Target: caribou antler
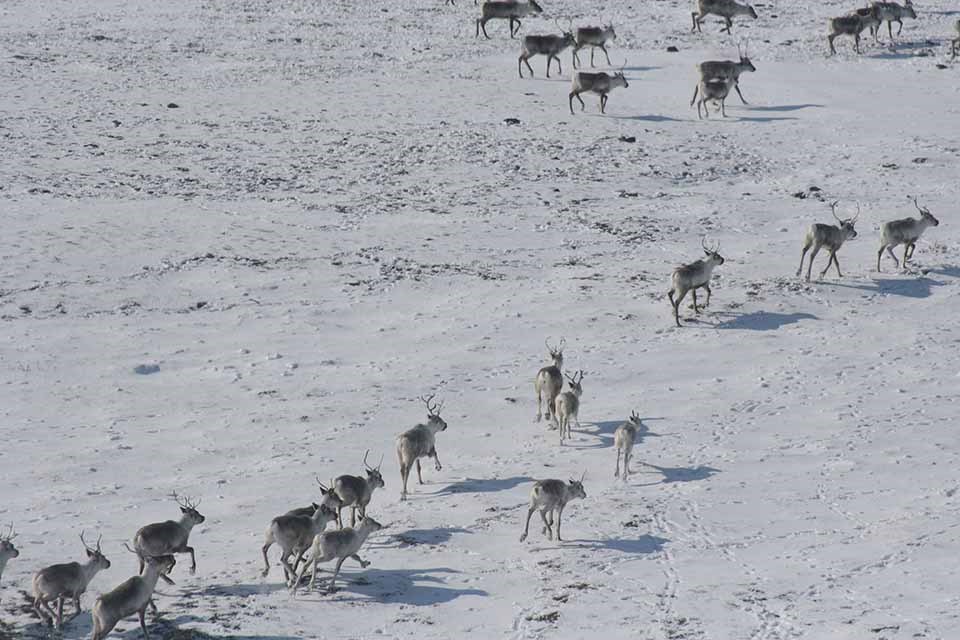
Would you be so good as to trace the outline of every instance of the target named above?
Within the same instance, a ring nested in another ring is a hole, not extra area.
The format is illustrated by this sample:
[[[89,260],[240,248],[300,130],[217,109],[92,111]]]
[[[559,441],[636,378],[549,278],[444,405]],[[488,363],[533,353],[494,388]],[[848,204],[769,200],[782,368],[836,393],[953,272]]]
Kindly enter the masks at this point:
[[[861,210],[859,201],[856,201],[857,210],[857,214],[851,219],[850,220],[851,223],[855,223],[859,217]]]
[[[914,196],[910,197],[915,205],[915,206],[921,214],[927,213],[928,214],[930,213],[928,208],[924,207],[921,207],[918,203],[918,199]]]
[[[84,535],[85,532],[82,529],[80,536],[81,541],[85,547],[86,550],[90,552],[101,552],[101,547],[102,533],[98,538],[95,549],[91,547],[85,542]]]
[[[419,399],[424,402],[428,410],[428,416],[439,416],[439,410],[443,407],[442,403],[437,404],[432,402],[432,401],[436,394],[432,394],[426,397],[420,395]]]
[[[831,203],[831,211],[833,215],[838,222],[843,223],[843,220],[839,218],[836,213],[836,207],[839,202],[838,200]]]
[[[13,527],[13,523],[11,522],[8,527],[8,531],[6,535],[0,535],[0,541],[9,541],[15,538],[18,535],[14,531]]]
[[[319,475],[318,474],[315,478],[315,479],[317,483],[320,487],[323,492],[327,492],[329,490],[327,486],[324,485],[319,477]]]
[[[366,469],[370,470],[374,469],[367,463],[368,452],[369,454],[369,448],[365,453],[363,460],[363,464],[365,465]]]
[[[200,501],[198,500],[194,502],[189,496],[182,496],[178,495],[176,491],[172,491],[171,495],[182,508],[189,509],[195,509],[199,505]]]
[[[636,411],[634,411],[636,410],[632,411],[630,417],[631,421],[639,421],[640,418]]]

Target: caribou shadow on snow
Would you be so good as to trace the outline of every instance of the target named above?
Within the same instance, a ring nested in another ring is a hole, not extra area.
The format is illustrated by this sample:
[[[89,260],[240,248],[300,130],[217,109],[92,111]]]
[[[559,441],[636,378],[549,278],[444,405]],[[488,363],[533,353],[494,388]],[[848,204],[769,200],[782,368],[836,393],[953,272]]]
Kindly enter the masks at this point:
[[[758,106],[752,106],[746,107],[748,111],[767,112],[783,112],[794,111],[809,108],[823,108],[825,105],[808,103],[806,104],[784,105]]]
[[[278,591],[286,590],[287,588],[283,583],[262,583],[260,584],[216,584],[208,585],[200,589],[184,593],[182,597],[187,598],[218,596],[240,597],[243,598],[261,595],[266,595]]]
[[[384,603],[397,603],[424,606],[446,603],[464,596],[488,596],[488,592],[477,589],[462,589],[447,587],[441,577],[433,574],[457,574],[461,572],[450,568],[381,570],[368,568],[364,570],[362,580],[358,580],[353,576],[347,575],[336,592],[341,593],[346,591],[352,594],[345,597],[334,596],[337,602],[353,602],[374,601]],[[301,599],[315,599],[318,594],[312,592]]]
[[[878,277],[873,277],[871,284],[856,284],[841,282],[826,282],[822,281],[818,284],[827,286],[854,289],[878,294],[895,295],[920,299],[929,297],[932,293],[932,288],[936,286],[942,286],[946,284],[926,277],[921,277],[913,279],[894,279]]]
[[[624,538],[597,540],[578,539],[569,541],[565,546],[594,550],[609,550],[629,554],[650,554],[660,552],[670,540],[656,536],[648,535],[643,535],[636,538]]]
[[[401,547],[421,545],[435,545],[447,542],[452,538],[454,534],[471,534],[475,533],[467,529],[456,527],[443,527],[431,529],[412,529],[396,534],[391,535],[386,539],[391,543],[397,544],[386,544],[378,546],[397,546]],[[368,547],[373,548],[378,545],[371,543]]]
[[[449,485],[431,495],[436,495],[466,493],[490,493],[510,490],[520,485],[535,481],[535,479],[527,476],[515,476],[517,477],[494,479],[479,479],[467,478]]]
[[[739,329],[759,331],[767,331],[776,330],[786,325],[794,324],[804,320],[819,320],[815,315],[807,313],[780,313],[761,311],[744,314],[735,314],[723,312],[717,314],[721,316],[728,315],[734,316],[717,324],[713,328],[722,329]]]
[[[663,467],[645,462],[639,463],[654,470],[660,473],[663,477],[660,483],[653,484],[683,482],[692,482],[705,480],[720,472],[718,469],[703,465],[699,465],[694,467]]]

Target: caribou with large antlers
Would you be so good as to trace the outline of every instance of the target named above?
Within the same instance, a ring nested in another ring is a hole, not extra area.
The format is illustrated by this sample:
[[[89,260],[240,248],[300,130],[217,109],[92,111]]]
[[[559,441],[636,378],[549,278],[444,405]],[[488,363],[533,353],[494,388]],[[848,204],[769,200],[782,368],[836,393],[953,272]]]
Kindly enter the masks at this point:
[[[725,260],[719,253],[719,243],[714,247],[707,248],[705,239],[701,239],[701,245],[705,254],[705,257],[691,263],[677,267],[674,271],[672,277],[672,286],[668,293],[668,297],[673,308],[676,326],[681,326],[679,320],[679,308],[683,299],[688,292],[692,292],[693,298],[693,306],[695,314],[699,314],[700,308],[697,303],[697,296],[696,292],[698,288],[705,288],[707,292],[707,299],[703,307],[708,306],[712,292],[709,285],[712,272],[715,267],[723,264]]]
[[[562,368],[563,364],[563,349],[566,340],[562,337],[557,347],[550,347],[549,338],[545,339],[545,345],[554,364],[543,367],[539,370],[535,379],[535,389],[537,397],[537,409],[536,422],[541,421],[543,414],[541,405],[545,402],[548,423],[553,425],[553,415],[555,398],[560,394],[563,384]]]
[[[434,395],[419,398],[424,402],[428,411],[426,424],[421,423],[406,431],[397,438],[397,454],[399,460],[402,484],[401,495],[401,500],[405,500],[407,496],[407,486],[409,474],[415,463],[417,472],[419,485],[423,483],[419,458],[428,457],[435,459],[435,471],[440,471],[442,466],[439,460],[435,446],[435,437],[437,433],[446,430],[447,424],[440,416],[440,411],[443,405],[432,402]]]
[[[102,570],[110,568],[111,562],[102,554],[101,547],[102,535],[98,538],[95,549],[85,542],[83,531],[80,538],[85,549],[88,560],[85,564],[73,562],[48,566],[40,570],[34,575],[32,583],[34,598],[33,607],[38,616],[49,624],[55,624],[56,629],[61,631],[63,624],[63,613],[64,603],[67,598],[72,599],[75,609],[72,619],[81,613],[80,599],[95,575]],[[56,613],[51,609],[49,602],[57,601],[57,609]]]
[[[182,515],[179,521],[170,520],[147,525],[138,530],[134,538],[133,552],[138,556],[141,575],[144,570],[146,558],[164,556],[180,553],[189,553],[191,557],[191,563],[190,574],[196,573],[196,563],[194,549],[187,544],[190,533],[193,527],[204,522],[206,518],[196,510],[200,500],[194,501],[187,497],[180,497],[174,491],[171,495],[179,505]]]
[[[891,221],[884,223],[881,228],[881,234],[880,245],[877,256],[877,271],[880,272],[880,262],[883,251],[886,250],[899,269],[901,265],[894,254],[893,249],[899,245],[905,245],[902,265],[905,269],[908,260],[912,258],[917,240],[929,226],[938,226],[939,222],[926,207],[921,207],[914,196],[912,201],[921,215],[920,219],[910,217]]]
[[[810,281],[813,262],[821,247],[826,247],[830,255],[827,265],[818,277],[822,279],[832,263],[836,266],[838,277],[842,277],[836,254],[845,241],[854,239],[857,235],[854,226],[860,214],[860,206],[857,202],[857,214],[853,218],[841,219],[836,215],[836,207],[839,201],[834,201],[831,205],[831,211],[840,226],[815,223],[809,227],[805,237],[800,264],[796,274],[799,278],[802,271],[804,258],[812,246],[806,277],[806,281]]]
[[[332,486],[341,502],[337,510],[337,519],[339,527],[343,528],[342,509],[346,507],[351,507],[351,526],[355,526],[357,513],[363,518],[366,512],[366,508],[370,501],[374,490],[385,486],[380,470],[382,463],[382,457],[376,468],[371,466],[366,462],[370,450],[366,450],[363,460],[366,472],[366,477],[347,475],[341,475],[334,480]]]

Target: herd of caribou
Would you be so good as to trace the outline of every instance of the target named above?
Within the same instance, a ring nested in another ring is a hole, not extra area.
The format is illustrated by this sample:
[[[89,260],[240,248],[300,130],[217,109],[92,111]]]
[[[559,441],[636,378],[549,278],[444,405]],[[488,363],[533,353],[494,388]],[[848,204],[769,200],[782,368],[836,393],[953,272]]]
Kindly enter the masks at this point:
[[[281,548],[280,560],[288,587],[295,592],[310,567],[310,589],[314,586],[320,562],[337,561],[326,589],[332,591],[343,562],[349,558],[366,567],[369,563],[357,555],[367,538],[383,526],[365,513],[375,489],[386,487],[379,466],[370,466],[364,454],[365,475],[340,475],[327,486],[318,479],[322,501],[290,511],[271,520],[262,549],[265,578],[271,569],[267,551],[275,544]],[[92,609],[93,640],[105,638],[121,619],[137,613],[144,637],[148,637],[144,614],[149,606],[156,614],[153,596],[158,579],[174,584],[168,575],[176,564],[174,554],[190,553],[192,574],[197,569],[193,548],[187,544],[192,529],[206,520],[197,510],[198,503],[173,494],[182,514],[179,519],[145,525],[134,534],[132,552],[138,557],[140,572],[98,598]],[[64,604],[69,598],[75,607],[71,618],[81,613],[80,600],[94,576],[112,565],[102,552],[99,540],[91,547],[80,533],[87,561],[51,565],[37,571],[33,579],[33,608],[40,619],[62,630]],[[538,421],[545,417],[559,432],[561,445],[570,435],[571,420],[579,426],[578,417],[584,372],[579,370],[571,377],[563,373],[563,339],[556,348],[546,344],[553,363],[540,369],[535,379]],[[572,47],[574,70],[580,66],[578,51],[590,47],[592,67],[596,48],[602,51],[610,65],[606,44],[617,37],[613,26],[573,28],[572,22],[562,35],[530,35],[523,38],[517,71],[523,77],[523,64],[533,74],[529,59],[537,54],[547,56],[547,78],[554,60],[562,74],[559,53]],[[436,450],[436,435],[448,427],[432,397],[421,398],[427,406],[427,420],[397,437],[402,500],[407,499],[409,474],[415,466],[419,483],[423,485],[420,458],[433,458],[437,472],[442,469]],[[533,484],[521,541],[526,540],[533,512],[540,511],[544,535],[553,540],[556,515],[556,537],[559,541],[563,509],[571,500],[586,498],[582,474],[579,480],[544,479]],[[902,6],[894,2],[873,2],[870,6],[831,20],[828,41],[832,55],[837,35],[852,35],[858,52],[861,32],[869,28],[876,41],[885,20],[892,41],[892,21],[902,30],[902,17],[917,17],[910,0]],[[721,112],[729,91],[734,88],[746,105],[738,84],[741,73],[755,70],[745,50],[740,50],[740,61],[706,61],[697,66],[701,78],[693,94],[699,113],[712,100]],[[705,257],[675,269],[668,294],[676,325],[680,326],[679,308],[687,293],[692,293],[694,313],[700,313],[696,290],[707,289],[706,307],[711,302],[710,275],[724,260],[717,246],[709,247],[701,240]],[[940,222],[914,199],[920,218],[904,218],[882,224],[876,268],[879,272],[884,250],[900,268],[912,257],[917,240],[927,228]],[[829,258],[821,279],[832,264],[842,278],[836,253],[846,241],[856,237],[855,224],[859,215],[840,219],[835,201],[830,208],[839,225],[812,224],[805,235],[798,277],[809,252],[806,280],[810,280],[813,261],[820,250],[827,249]],[[511,38],[520,30],[520,18],[543,11],[536,0],[491,0],[483,3],[476,30],[488,37],[485,24],[492,19],[509,19]],[[622,70],[614,73],[575,71],[568,100],[572,114],[574,97],[584,106],[580,93],[599,94],[602,113],[611,89],[629,86]],[[702,20],[712,14],[723,18],[728,34],[736,16],[758,17],[754,9],[731,0],[698,0],[698,10],[692,13],[693,29],[699,31]],[[626,478],[640,420],[635,412],[615,431],[616,477]],[[0,535],[0,578],[8,561],[19,556],[12,524],[7,533]],[[960,19],[950,49],[954,58],[960,50]],[[341,511],[350,506],[351,524],[345,528]],[[905,247],[901,263],[892,251],[901,244]],[[328,525],[335,520],[337,527],[328,531]],[[569,390],[562,390],[565,376]]]
[[[559,54],[571,47],[573,52],[572,62],[574,70],[567,104],[572,115],[574,97],[579,101],[584,111],[585,105],[580,95],[584,93],[598,94],[600,101],[600,112],[604,114],[609,92],[616,88],[630,86],[623,72],[626,63],[614,73],[578,71],[578,51],[589,46],[591,50],[591,67],[594,67],[594,50],[600,48],[606,56],[607,64],[611,64],[606,45],[617,37],[613,25],[573,27],[572,20],[566,29],[557,24],[561,34],[529,35],[523,37],[518,62],[518,74],[523,78],[523,64],[534,75],[529,59],[537,55],[547,56],[546,77],[550,78],[551,62],[556,60],[558,72],[562,73]],[[835,54],[834,41],[839,34],[853,36],[859,54],[860,34],[867,29],[878,43],[880,26],[886,21],[891,42],[893,41],[892,22],[898,22],[898,37],[903,28],[902,18],[917,18],[911,0],[904,0],[904,6],[894,2],[874,1],[869,6],[830,20],[828,39],[830,54]],[[698,117],[708,116],[707,103],[712,102],[725,118],[725,101],[732,89],[736,89],[742,102],[746,104],[738,85],[739,77],[743,71],[756,71],[745,50],[740,50],[740,61],[707,61],[696,65],[700,78],[690,105],[697,104]],[[544,13],[537,0],[486,0],[480,7],[482,17],[476,18],[476,37],[482,34],[489,39],[485,24],[494,19],[509,20],[510,37],[514,38],[520,30],[522,17]],[[732,0],[697,0],[697,10],[692,13],[692,31],[700,32],[703,19],[712,14],[724,20],[723,32],[732,33],[733,19],[739,16],[759,17],[753,6]],[[951,40],[951,57],[955,58],[960,50],[960,19],[954,25],[957,37]]]

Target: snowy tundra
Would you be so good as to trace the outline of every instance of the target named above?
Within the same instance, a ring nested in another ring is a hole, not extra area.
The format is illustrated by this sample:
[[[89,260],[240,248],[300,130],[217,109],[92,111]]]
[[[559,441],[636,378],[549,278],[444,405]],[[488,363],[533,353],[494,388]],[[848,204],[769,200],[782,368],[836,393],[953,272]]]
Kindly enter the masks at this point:
[[[189,536],[201,559],[195,576],[181,562],[155,599],[163,617],[146,621],[153,637],[328,638],[699,639],[954,639],[960,637],[957,409],[960,405],[960,210],[960,66],[949,58],[960,2],[920,1],[894,45],[837,40],[837,55],[828,58],[828,21],[864,4],[851,1],[753,3],[758,18],[737,17],[731,37],[712,14],[691,34],[691,0],[603,3],[543,0],[543,15],[526,17],[515,40],[502,22],[474,39],[478,9],[471,2],[302,0],[10,1],[0,4],[2,197],[0,526],[15,523],[19,556],[6,564],[0,585],[0,638],[46,638],[25,594],[37,569],[75,556],[80,531],[98,531],[112,567],[93,578],[65,638],[89,638],[94,600],[137,572],[137,558],[123,549],[141,526],[171,518],[171,491],[202,498],[205,519]],[[315,483],[355,472],[366,449],[382,466],[387,489],[375,492],[366,512],[383,525],[362,548],[366,569],[347,561],[334,594],[285,590],[280,570],[261,578],[263,529],[277,514],[321,498]],[[569,115],[570,51],[563,53],[563,74],[516,77],[522,35],[554,33],[571,20],[574,26],[616,26],[609,57],[628,79],[605,110]],[[571,439],[561,448],[548,422],[534,423],[533,374],[544,365],[544,338],[565,336],[564,369],[586,371],[590,389]],[[394,438],[423,419],[420,395],[444,400],[443,468],[401,503]],[[842,247],[843,273],[807,283],[793,276],[807,227],[831,221],[835,200],[862,207],[856,238]],[[688,101],[700,61],[734,59],[742,37],[757,71],[740,78],[751,101],[699,122]],[[518,544],[531,489],[539,479],[579,477],[588,496],[564,510],[563,543],[538,535]],[[684,301],[677,329],[667,297],[672,269],[700,256],[702,237],[721,243],[726,263],[713,274],[711,305],[696,316]],[[875,272],[880,224],[914,214],[914,196],[942,222],[924,232],[908,271]],[[641,419],[629,482],[612,477],[614,431],[634,409]],[[122,620],[111,637],[138,638],[136,616]]]

